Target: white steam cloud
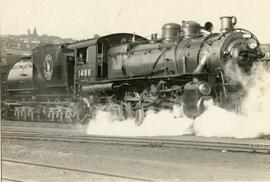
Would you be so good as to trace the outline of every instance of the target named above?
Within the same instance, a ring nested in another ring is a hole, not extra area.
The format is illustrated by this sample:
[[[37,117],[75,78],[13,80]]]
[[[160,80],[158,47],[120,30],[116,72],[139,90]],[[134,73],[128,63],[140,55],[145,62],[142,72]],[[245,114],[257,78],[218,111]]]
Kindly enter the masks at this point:
[[[153,111],[147,112],[146,117],[141,125],[137,126],[133,119],[129,119],[122,121],[114,120],[112,114],[108,112],[102,111],[97,111],[96,118],[89,123],[87,133],[90,134],[99,135],[134,136],[158,136],[177,135],[181,135],[191,133],[190,128],[193,121],[190,119],[182,119],[176,116],[173,112],[167,110],[163,110],[157,113]],[[179,111],[177,108],[173,111]]]
[[[123,121],[116,121],[110,113],[103,111],[98,111],[95,118],[89,122],[87,134],[100,135],[127,136],[165,136],[192,134],[199,136],[213,137],[211,136],[220,137],[247,138],[255,138],[264,135],[270,135],[270,72],[267,66],[261,62],[253,66],[250,75],[243,74],[237,66],[230,64],[227,65],[225,73],[231,77],[232,81],[240,81],[247,93],[247,96],[242,105],[243,116],[235,113],[227,111],[215,105],[211,102],[206,103],[208,110],[194,120],[178,116],[182,109],[175,108],[173,112],[165,110],[156,113],[152,111],[148,112],[144,121],[139,127],[135,124],[134,120],[130,119]]]

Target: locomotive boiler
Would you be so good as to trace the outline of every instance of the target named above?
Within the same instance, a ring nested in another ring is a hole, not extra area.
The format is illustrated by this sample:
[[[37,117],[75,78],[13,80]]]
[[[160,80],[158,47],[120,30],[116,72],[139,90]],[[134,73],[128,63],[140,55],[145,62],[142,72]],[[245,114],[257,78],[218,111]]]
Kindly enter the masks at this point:
[[[147,110],[151,109],[158,111],[162,109],[171,109],[179,105],[179,112],[183,112],[186,117],[195,118],[205,110],[204,101],[211,99],[220,105],[230,110],[237,104],[236,100],[241,100],[241,85],[232,81],[225,73],[226,65],[231,64],[240,68],[244,72],[248,73],[253,63],[259,61],[263,56],[259,46],[259,42],[255,36],[247,30],[235,27],[236,17],[221,17],[221,28],[219,33],[212,33],[213,25],[209,21],[203,26],[193,21],[183,21],[181,25],[174,23],[167,23],[162,28],[162,37],[152,34],[150,40],[138,35],[126,33],[112,34],[69,44],[41,46],[33,50],[32,61],[17,63],[9,73],[7,95],[5,103],[10,113],[10,117],[22,120],[47,120],[65,122],[77,121],[84,122],[95,116],[95,110],[100,109],[113,112],[120,121],[126,118],[133,118],[137,124],[141,124]]]

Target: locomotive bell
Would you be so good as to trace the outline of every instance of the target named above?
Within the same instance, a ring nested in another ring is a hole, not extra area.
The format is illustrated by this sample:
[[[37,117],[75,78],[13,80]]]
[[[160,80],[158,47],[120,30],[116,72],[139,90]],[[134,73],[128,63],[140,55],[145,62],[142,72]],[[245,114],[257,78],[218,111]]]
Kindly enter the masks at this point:
[[[221,27],[220,31],[223,32],[230,31],[228,30],[233,30],[237,22],[237,18],[234,16],[222,16],[224,17],[220,17],[221,23]]]
[[[196,23],[198,22],[192,21],[184,21],[182,22],[183,36],[185,38],[191,38],[198,37],[202,35],[201,31],[201,27],[200,24]]]
[[[181,36],[178,35],[180,35],[181,27],[179,24],[173,23],[168,23],[164,25],[163,24],[162,31],[162,39],[168,41],[172,41],[177,39]]]

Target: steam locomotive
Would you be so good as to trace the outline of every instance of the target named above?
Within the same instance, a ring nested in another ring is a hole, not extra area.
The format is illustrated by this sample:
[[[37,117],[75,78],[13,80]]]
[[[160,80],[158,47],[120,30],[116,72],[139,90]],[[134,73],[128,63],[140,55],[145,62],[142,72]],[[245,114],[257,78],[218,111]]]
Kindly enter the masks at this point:
[[[41,46],[33,50],[32,60],[23,60],[14,65],[8,74],[5,101],[7,117],[19,120],[47,120],[57,122],[85,122],[95,115],[95,110],[100,109],[113,112],[118,119],[133,118],[138,126],[142,123],[147,110],[173,109],[175,106],[179,106],[180,110],[186,117],[195,118],[205,110],[204,102],[211,99],[223,107],[229,109],[235,107],[242,96],[240,92],[241,85],[231,81],[224,73],[226,66],[229,62],[241,68],[243,72],[249,72],[253,63],[260,60],[263,56],[257,38],[247,30],[235,27],[237,18],[229,17],[221,17],[221,28],[219,33],[212,33],[213,27],[212,23],[208,22],[203,26],[193,21],[183,21],[181,25],[174,23],[167,23],[162,28],[162,35],[160,39],[156,34],[152,34],[150,40],[138,35],[127,33],[117,33],[67,44]]]

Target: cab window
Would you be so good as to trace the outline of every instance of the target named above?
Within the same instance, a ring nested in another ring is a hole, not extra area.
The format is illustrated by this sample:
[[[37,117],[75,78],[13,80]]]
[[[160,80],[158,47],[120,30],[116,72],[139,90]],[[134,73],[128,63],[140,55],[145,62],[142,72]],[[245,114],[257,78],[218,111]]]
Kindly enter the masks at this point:
[[[88,49],[84,48],[79,48],[81,49],[77,49],[77,52],[76,56],[77,54],[76,60],[77,64],[86,64],[87,60],[87,56],[86,51]]]

